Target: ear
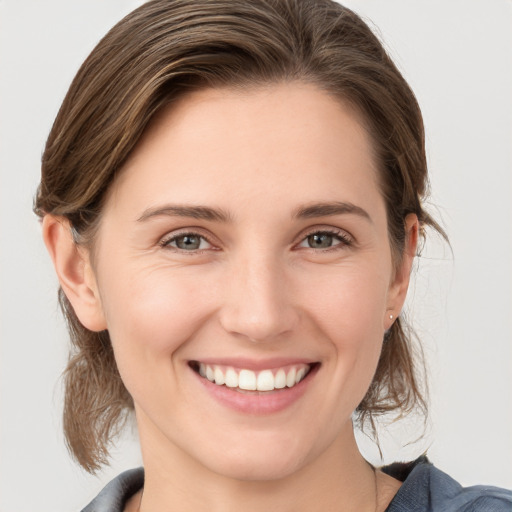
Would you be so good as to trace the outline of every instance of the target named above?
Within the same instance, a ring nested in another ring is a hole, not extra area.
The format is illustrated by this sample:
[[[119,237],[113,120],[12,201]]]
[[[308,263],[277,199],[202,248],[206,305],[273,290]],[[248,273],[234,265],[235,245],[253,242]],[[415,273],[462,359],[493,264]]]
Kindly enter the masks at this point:
[[[416,214],[408,214],[405,219],[405,241],[400,263],[397,269],[389,288],[387,302],[387,308],[384,320],[384,330],[388,330],[399,315],[405,301],[410,280],[410,276],[415,255],[417,249],[419,233],[419,222]]]
[[[81,323],[88,329],[92,331],[100,331],[107,329],[94,272],[90,262],[89,251],[77,245],[73,238],[69,221],[65,218],[49,215],[45,215],[42,222],[42,229],[44,242],[51,257],[61,286],[72,307]]]

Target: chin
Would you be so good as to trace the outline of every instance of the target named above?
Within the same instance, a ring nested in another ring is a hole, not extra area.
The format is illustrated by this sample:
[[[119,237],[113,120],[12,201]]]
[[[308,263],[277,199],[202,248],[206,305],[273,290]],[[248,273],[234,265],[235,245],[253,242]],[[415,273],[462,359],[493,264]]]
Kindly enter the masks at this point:
[[[308,447],[310,443],[298,441],[292,432],[286,435],[268,436],[254,434],[249,442],[231,443],[229,449],[220,454],[209,454],[208,460],[202,460],[203,464],[211,471],[228,478],[245,481],[264,481],[281,480],[295,473],[303,467],[316,455],[312,453],[313,446]]]
[[[252,457],[248,456],[239,457],[235,460],[227,458],[209,469],[224,477],[236,480],[245,481],[276,481],[281,480],[297,472],[304,464],[304,460],[302,460],[296,455],[292,457],[280,458],[279,459],[270,453],[266,454],[262,453]]]

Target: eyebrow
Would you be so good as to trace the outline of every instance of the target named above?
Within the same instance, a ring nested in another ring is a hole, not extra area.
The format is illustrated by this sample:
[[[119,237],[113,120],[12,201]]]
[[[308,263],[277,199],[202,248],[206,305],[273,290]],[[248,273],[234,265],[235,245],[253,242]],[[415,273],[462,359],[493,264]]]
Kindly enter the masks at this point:
[[[226,212],[221,209],[212,208],[203,206],[164,205],[165,206],[146,209],[137,220],[142,222],[154,217],[161,216],[170,216],[185,217],[203,220],[223,222],[228,222],[231,220],[231,216]]]
[[[146,209],[136,221],[143,222],[149,219],[160,216],[167,216],[186,217],[201,220],[214,221],[227,223],[232,220],[232,216],[227,212],[221,209],[204,206],[174,205],[167,205]],[[373,222],[369,214],[362,208],[349,202],[321,202],[300,206],[292,212],[292,218],[299,219],[306,219],[347,214],[357,215],[371,222]]]
[[[299,219],[307,219],[319,217],[347,214],[351,214],[359,216],[367,220],[371,223],[373,222],[367,211],[358,206],[348,202],[321,202],[299,207],[293,212],[292,217]]]

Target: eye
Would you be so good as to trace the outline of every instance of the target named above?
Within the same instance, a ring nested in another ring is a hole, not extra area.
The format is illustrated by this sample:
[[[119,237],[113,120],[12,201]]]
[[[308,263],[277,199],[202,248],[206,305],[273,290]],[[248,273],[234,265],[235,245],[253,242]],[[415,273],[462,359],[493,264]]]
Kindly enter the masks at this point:
[[[313,249],[333,249],[346,247],[351,245],[352,241],[345,233],[337,231],[329,231],[326,230],[322,231],[317,231],[309,234],[298,246]]]
[[[202,236],[196,233],[182,233],[165,239],[159,244],[163,247],[167,247],[189,252],[199,251],[212,248],[212,245]]]

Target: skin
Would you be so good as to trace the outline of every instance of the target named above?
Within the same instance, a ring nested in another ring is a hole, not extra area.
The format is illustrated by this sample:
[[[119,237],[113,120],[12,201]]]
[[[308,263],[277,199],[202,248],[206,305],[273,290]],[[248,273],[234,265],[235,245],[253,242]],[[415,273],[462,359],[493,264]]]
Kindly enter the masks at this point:
[[[372,381],[381,349],[383,336],[403,307],[418,236],[418,221],[413,214],[405,219],[407,242],[397,271],[394,267],[388,236],[385,205],[379,189],[377,165],[372,156],[372,143],[358,115],[346,105],[309,84],[287,83],[250,90],[210,89],[192,93],[155,117],[110,190],[92,255],[73,244],[66,221],[47,215],[42,230],[62,286],[83,324],[91,330],[109,329],[121,377],[134,400],[146,476],[144,494],[133,497],[126,510],[236,511],[384,510],[400,486],[399,482],[371,468],[361,456],[354,439],[351,416]],[[262,415],[241,413],[213,400],[188,362],[234,356],[255,360],[274,357],[303,358],[320,364],[302,396],[283,411]],[[208,220],[151,212],[169,205],[204,206],[226,212],[229,220]],[[296,218],[297,209],[328,201],[356,205],[361,211]],[[175,237],[186,232],[204,237],[198,250],[179,250]],[[324,236],[327,247],[311,247],[309,235],[327,231],[337,234]]]

